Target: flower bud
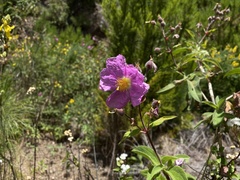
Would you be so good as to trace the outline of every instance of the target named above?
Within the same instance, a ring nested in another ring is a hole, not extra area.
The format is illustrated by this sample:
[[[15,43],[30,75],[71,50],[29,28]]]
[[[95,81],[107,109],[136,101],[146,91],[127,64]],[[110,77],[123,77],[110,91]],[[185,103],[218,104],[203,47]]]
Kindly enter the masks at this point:
[[[160,23],[162,27],[165,27],[166,25],[165,21],[163,21]]]
[[[184,163],[185,160],[182,158],[180,158],[175,161],[175,165],[180,166]]]
[[[225,10],[225,12],[226,14],[230,12],[230,8],[229,8]]]
[[[158,21],[161,23],[164,21],[162,17],[159,15],[158,16]]]
[[[159,53],[161,50],[161,48],[157,47],[154,49],[154,52]]]
[[[208,20],[210,23],[213,19],[213,17],[211,15],[209,18],[208,16]]]
[[[230,21],[230,17],[228,17],[223,20],[227,22]]]
[[[175,28],[174,27],[170,27],[170,31],[173,33],[175,30]]]
[[[115,111],[118,115],[122,116],[126,113],[124,113],[124,109],[117,109],[116,107]]]
[[[156,25],[156,21],[154,20],[153,20],[149,22],[153,25]]]
[[[174,34],[173,37],[174,39],[178,39],[180,37],[179,34]]]
[[[152,104],[152,108],[159,108],[161,102],[160,101],[160,100],[153,99]]]
[[[151,117],[149,118],[155,117],[156,119],[159,115],[159,113],[160,101],[158,100],[153,99],[152,104],[152,106],[149,112],[147,114]]]
[[[223,11],[217,10],[216,13],[218,15],[223,16],[224,15]]]
[[[221,8],[221,5],[219,3],[215,3],[217,4],[215,5],[213,10],[215,11]]]
[[[181,26],[182,28],[182,23],[178,23],[175,27],[176,31],[177,29],[181,30],[182,29]]]
[[[198,28],[198,29],[202,27],[202,23],[197,23],[196,27]]]
[[[147,71],[153,69],[154,70],[154,74],[157,70],[157,67],[155,63],[153,61],[152,57],[150,57],[150,60],[146,62],[145,66],[147,70]]]

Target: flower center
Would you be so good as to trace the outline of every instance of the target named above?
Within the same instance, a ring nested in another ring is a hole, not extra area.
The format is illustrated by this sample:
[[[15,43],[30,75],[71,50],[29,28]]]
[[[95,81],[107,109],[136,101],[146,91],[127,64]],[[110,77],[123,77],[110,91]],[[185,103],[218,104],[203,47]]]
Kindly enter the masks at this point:
[[[121,77],[123,78],[119,78],[117,81],[117,90],[121,91],[125,91],[129,89],[131,85],[131,79],[127,77]]]

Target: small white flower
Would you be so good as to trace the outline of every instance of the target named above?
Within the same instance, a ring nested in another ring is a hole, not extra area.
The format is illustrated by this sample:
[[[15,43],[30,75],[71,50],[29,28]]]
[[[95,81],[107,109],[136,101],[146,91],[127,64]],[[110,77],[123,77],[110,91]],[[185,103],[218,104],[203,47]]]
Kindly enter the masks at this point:
[[[120,159],[122,160],[126,160],[126,159],[128,155],[129,154],[123,153],[120,155]]]
[[[68,141],[71,142],[72,142],[74,138],[71,136],[69,138],[68,136]]]
[[[130,169],[130,165],[128,165],[122,164],[121,167],[121,171],[123,174],[127,174],[125,173]]]
[[[36,89],[35,87],[30,87],[27,91],[26,95],[27,94],[28,95],[33,93]]]

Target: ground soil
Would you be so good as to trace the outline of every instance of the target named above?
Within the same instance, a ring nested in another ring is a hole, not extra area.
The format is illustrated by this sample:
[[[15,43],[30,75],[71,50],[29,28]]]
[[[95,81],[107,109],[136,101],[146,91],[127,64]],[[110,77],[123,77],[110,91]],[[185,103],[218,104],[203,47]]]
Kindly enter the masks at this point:
[[[103,162],[98,158],[94,161],[94,155],[92,150],[86,146],[80,146],[78,142],[68,143],[70,142],[57,143],[49,139],[43,138],[37,142],[36,174],[35,179],[38,180],[93,180],[117,179],[116,177],[108,178],[107,175],[110,172],[114,172],[108,167],[103,167]],[[168,136],[161,136],[155,140],[155,145],[161,155],[166,155],[187,154],[190,158],[189,162],[186,162],[184,166],[188,172],[195,176],[198,175],[204,165],[209,154],[209,151],[212,140],[210,135],[206,133],[207,129],[200,128],[200,129],[192,131],[186,131],[181,133],[178,139],[169,138]],[[23,174],[22,180],[33,180],[34,154],[34,146],[24,140],[18,147],[17,158],[18,164],[17,170]],[[232,145],[230,141],[229,146]],[[80,164],[76,163],[80,161]]]

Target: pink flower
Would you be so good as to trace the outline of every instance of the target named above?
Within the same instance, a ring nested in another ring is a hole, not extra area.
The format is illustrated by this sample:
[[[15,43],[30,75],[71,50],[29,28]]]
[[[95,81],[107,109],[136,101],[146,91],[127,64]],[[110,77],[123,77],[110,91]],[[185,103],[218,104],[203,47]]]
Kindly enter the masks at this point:
[[[107,59],[106,64],[106,68],[103,69],[100,74],[100,83],[99,88],[104,91],[112,91],[112,94],[108,97],[106,102],[109,107],[112,108],[117,108],[119,109],[125,107],[129,101],[134,106],[136,106],[140,104],[144,95],[148,92],[149,86],[148,84],[144,82],[144,76],[139,72],[137,68],[130,64],[130,65],[127,64],[124,56],[122,55],[118,55],[118,56]]]
[[[90,45],[86,48],[88,48],[88,50],[92,50],[93,48],[94,47]]]

